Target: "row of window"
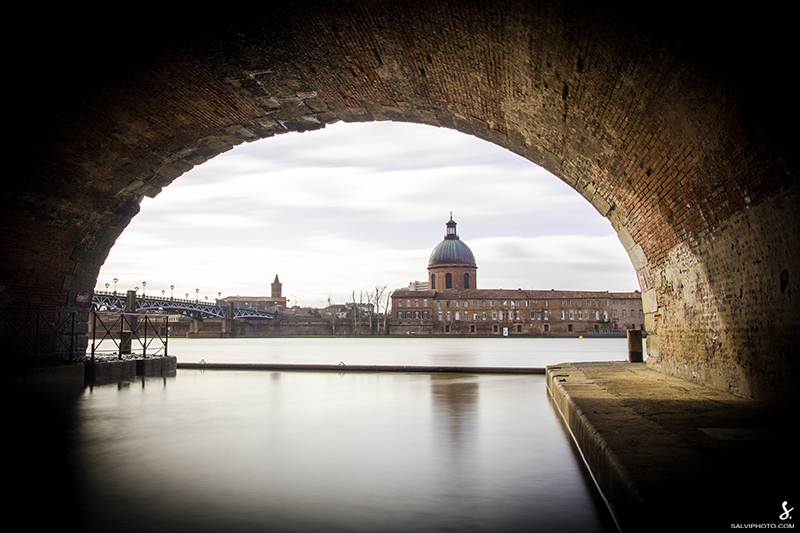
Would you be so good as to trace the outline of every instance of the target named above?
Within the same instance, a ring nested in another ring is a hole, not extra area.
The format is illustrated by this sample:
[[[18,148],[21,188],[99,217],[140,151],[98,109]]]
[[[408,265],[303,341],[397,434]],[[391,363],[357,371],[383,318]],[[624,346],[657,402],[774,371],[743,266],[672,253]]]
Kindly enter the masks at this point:
[[[568,320],[581,320],[608,321],[608,311],[596,311],[592,312],[588,311],[569,311]],[[520,310],[496,311],[491,311],[491,320],[516,320],[518,321],[522,319]],[[398,319],[430,319],[429,311],[397,311],[396,315]],[[461,320],[462,316],[461,311],[450,312],[452,311],[438,311],[438,321]],[[530,312],[530,321],[539,320],[549,320],[552,318],[547,310],[540,312]],[[479,312],[472,312],[472,321],[483,321],[487,320],[487,311]],[[567,311],[560,311],[560,320],[567,320]],[[470,313],[466,310],[463,314],[463,320],[470,320]]]
[[[487,301],[489,308],[498,307],[532,307],[539,305],[543,307],[548,307],[549,300],[534,300],[530,301],[510,300],[472,300],[472,308],[487,307]],[[470,300],[444,300],[445,308],[456,307],[470,308]],[[599,307],[602,301],[606,307],[610,306],[609,300],[592,300],[585,300],[587,307],[591,307],[593,302],[595,307]],[[561,300],[561,307],[571,307],[570,300]],[[420,299],[413,299],[413,307],[420,307]],[[405,307],[412,307],[412,300],[407,298]],[[422,299],[422,307],[428,307],[428,299]],[[403,307],[403,299],[397,299],[397,307]],[[436,308],[442,308],[442,300],[436,300]],[[583,300],[577,300],[577,307],[582,307]],[[626,310],[622,310],[622,316],[626,317]],[[631,309],[632,317],[635,310]]]
[[[453,289],[453,278],[451,273],[445,273],[445,289]],[[470,275],[466,272],[463,276],[463,289],[470,289]],[[431,290],[436,290],[436,276],[432,274],[430,280],[430,286]]]

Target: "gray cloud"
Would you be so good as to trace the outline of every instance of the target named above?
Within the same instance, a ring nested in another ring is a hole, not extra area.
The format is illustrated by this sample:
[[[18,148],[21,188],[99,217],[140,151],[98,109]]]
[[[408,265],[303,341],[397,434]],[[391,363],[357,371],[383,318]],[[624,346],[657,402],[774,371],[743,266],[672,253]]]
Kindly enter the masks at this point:
[[[416,125],[387,123],[337,124],[314,133],[289,134],[240,146],[186,173],[154,199],[144,199],[141,211],[118,240],[99,276],[98,289],[117,276],[120,290],[147,282],[148,290],[159,292],[174,284],[178,296],[201,289],[201,295],[268,294],[270,281],[279,273],[286,294],[306,305],[318,305],[330,295],[341,302],[354,290],[368,290],[379,284],[394,289],[425,278],[429,251],[443,238],[445,223],[452,210],[461,236],[478,256],[480,287],[506,287],[630,290],[637,288],[633,270],[609,223],[567,185],[519,156],[480,140],[448,130]]]

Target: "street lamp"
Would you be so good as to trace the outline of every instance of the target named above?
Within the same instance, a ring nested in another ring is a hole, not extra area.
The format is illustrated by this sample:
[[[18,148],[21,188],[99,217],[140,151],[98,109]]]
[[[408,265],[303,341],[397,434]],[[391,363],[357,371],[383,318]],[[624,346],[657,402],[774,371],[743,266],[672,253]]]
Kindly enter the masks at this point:
[[[142,287],[143,295],[142,293],[143,299],[145,296],[145,291],[146,283],[144,280],[142,283]]]
[[[196,288],[196,303],[199,303],[199,288]]]
[[[115,277],[113,280],[114,284],[114,294],[116,297],[117,289],[116,285],[118,281],[118,278]]]
[[[171,300],[175,299],[174,298],[173,294],[174,292],[174,285],[170,285],[171,293]]]

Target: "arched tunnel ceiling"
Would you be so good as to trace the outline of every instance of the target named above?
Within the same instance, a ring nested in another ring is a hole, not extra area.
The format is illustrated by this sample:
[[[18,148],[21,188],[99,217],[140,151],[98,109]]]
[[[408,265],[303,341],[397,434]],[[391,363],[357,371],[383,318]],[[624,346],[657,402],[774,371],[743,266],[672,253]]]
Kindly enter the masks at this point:
[[[797,274],[795,221],[779,214],[796,212],[796,138],[783,127],[790,112],[781,105],[789,87],[765,75],[785,68],[787,46],[780,20],[754,13],[702,13],[674,3],[669,11],[627,9],[617,3],[553,2],[376,1],[301,2],[209,12],[165,9],[131,12],[109,21],[74,12],[50,12],[26,29],[33,46],[16,56],[17,96],[14,115],[23,175],[3,186],[4,246],[10,251],[2,269],[6,282],[0,305],[70,306],[76,291],[90,290],[108,250],[135,212],[142,196],[155,194],[188,169],[242,142],[286,132],[319,128],[334,121],[392,120],[433,124],[476,135],[525,156],[565,180],[611,220],[641,279],[651,338],[652,367],[740,394],[767,399],[795,397],[792,320],[784,318],[795,306],[785,290],[774,294],[775,281],[784,270],[792,281]],[[765,334],[766,323],[786,329],[776,337]]]

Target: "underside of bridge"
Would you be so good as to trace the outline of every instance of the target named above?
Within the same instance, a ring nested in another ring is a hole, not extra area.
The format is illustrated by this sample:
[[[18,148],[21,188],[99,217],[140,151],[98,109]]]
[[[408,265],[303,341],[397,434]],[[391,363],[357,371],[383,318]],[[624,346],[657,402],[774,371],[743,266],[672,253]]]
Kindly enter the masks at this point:
[[[155,195],[187,170],[241,143],[280,134],[318,129],[336,121],[404,121],[456,129],[516,152],[567,182],[612,223],[639,276],[646,315],[649,365],[657,370],[772,404],[796,403],[798,396],[798,225],[797,146],[789,88],[780,74],[790,67],[788,39],[780,13],[698,13],[695,6],[670,5],[670,11],[625,10],[617,3],[569,1],[357,0],[284,3],[278,8],[236,6],[235,12],[141,11],[113,15],[52,11],[31,16],[8,72],[14,89],[9,134],[19,145],[10,156],[20,164],[2,185],[0,250],[0,308],[69,309],[79,293],[90,292],[110,248],[137,211],[141,198]]]

